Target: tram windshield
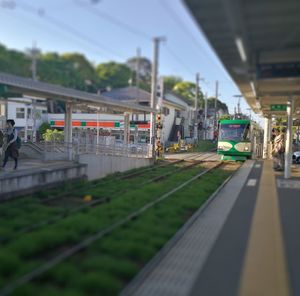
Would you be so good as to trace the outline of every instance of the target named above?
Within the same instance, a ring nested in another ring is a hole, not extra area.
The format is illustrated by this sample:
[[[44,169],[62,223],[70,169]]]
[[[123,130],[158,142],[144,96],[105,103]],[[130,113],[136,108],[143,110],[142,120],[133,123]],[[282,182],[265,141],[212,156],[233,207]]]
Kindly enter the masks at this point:
[[[249,132],[250,128],[250,124],[236,124],[232,123],[234,124],[220,124],[219,140],[223,140],[242,141],[246,141],[250,139],[250,134]]]

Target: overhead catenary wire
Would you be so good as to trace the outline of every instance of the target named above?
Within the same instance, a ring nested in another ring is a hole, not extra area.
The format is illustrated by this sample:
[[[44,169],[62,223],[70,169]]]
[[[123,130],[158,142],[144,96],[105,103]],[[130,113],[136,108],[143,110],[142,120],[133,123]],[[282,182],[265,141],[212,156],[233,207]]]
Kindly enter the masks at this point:
[[[167,2],[166,0],[160,0],[159,2],[161,5],[170,16],[177,25],[179,24],[181,25],[177,27],[180,27],[182,31],[188,35],[190,39],[194,44],[205,56],[206,57],[218,67],[222,69],[222,70],[226,75],[226,77],[231,84],[233,82],[229,80],[227,71],[225,70],[223,66],[210,56],[208,52],[205,49],[198,41],[187,27],[180,16],[175,12]]]
[[[150,41],[152,40],[152,37],[147,34],[146,33],[141,31],[114,17],[110,15],[105,12],[101,11],[93,6],[84,2],[80,0],[73,0],[73,2],[83,8],[90,13],[101,19],[103,19],[128,32],[132,34],[147,40]]]
[[[146,33],[136,29],[122,21],[121,21],[114,17],[102,11],[100,11],[93,6],[84,2],[81,0],[73,0],[75,4],[80,5],[80,6],[85,8],[90,13],[95,15],[101,19],[105,19],[111,23],[112,23],[124,30],[125,30],[135,35],[143,38],[149,40],[152,38],[147,34]],[[196,72],[192,71],[190,67],[186,65],[186,63],[166,44],[164,44],[166,49],[169,53],[174,59],[175,62],[183,67],[192,75],[196,74],[194,73]],[[209,86],[208,87],[213,91]]]
[[[87,43],[88,43],[95,47],[100,48],[104,51],[111,55],[117,56],[119,58],[123,60],[127,58],[117,52],[96,40],[79,31],[73,27],[52,16],[48,15],[44,9],[34,7],[26,3],[26,4],[19,1],[16,3],[16,7],[21,9],[29,13],[33,14],[42,18],[46,21],[53,25],[61,30],[65,31],[72,35],[76,37],[76,39],[80,39]]]
[[[144,32],[141,31],[136,29],[112,16],[102,11],[100,11],[93,6],[93,7],[89,4],[85,3],[81,0],[73,0],[75,4],[79,5],[84,8],[89,12],[94,15],[95,15],[101,19],[105,19],[110,22],[124,30],[128,31],[128,32],[147,40],[151,40],[151,37]],[[165,44],[165,46],[170,55],[173,57],[176,63],[181,65],[182,66],[192,75],[194,75],[194,71],[191,70],[183,61],[169,46]]]
[[[127,59],[105,45],[102,44],[79,31],[73,27],[67,24],[52,16],[46,14],[45,10],[41,8],[37,8],[32,6],[28,4],[23,3],[20,1],[16,2],[11,0],[12,5],[8,8],[20,8],[24,11],[33,14],[42,18],[53,26],[54,26],[60,29],[59,32],[64,31],[76,38],[90,44],[94,47],[99,48],[110,54],[117,56],[122,59]],[[149,40],[151,39],[150,36],[143,32],[134,28],[131,26],[104,12],[98,10],[93,7],[89,4],[84,3],[80,0],[73,0],[75,4],[82,6],[89,12],[93,14],[102,19],[102,18],[131,33],[144,39]],[[169,53],[173,58],[176,63],[186,69],[190,74],[194,76],[195,72],[178,56],[170,46],[166,46],[166,48]],[[195,43],[199,45],[199,44],[191,33],[189,33],[191,38]],[[174,14],[177,19],[184,25],[180,18],[177,14]],[[185,26],[181,26],[186,32],[190,32]],[[164,6],[168,5],[162,1],[161,2]],[[207,87],[212,91],[213,91],[210,86]],[[166,11],[170,13],[170,9]]]
[[[80,44],[80,49],[83,49],[90,53],[97,54],[95,55],[100,55],[108,59],[109,59],[109,55],[106,54],[101,51],[101,50],[94,48],[93,47],[78,39],[73,36],[69,36],[71,35],[67,33],[69,32],[64,32],[60,30],[58,30],[51,26],[52,27],[47,27],[44,31],[45,33],[45,31],[52,35],[53,38],[53,32],[65,38],[67,36],[71,38],[76,41],[77,44]],[[26,11],[20,11],[18,15],[18,19],[23,19],[23,21],[34,28],[36,28],[38,23],[34,20],[31,18],[29,18]],[[55,38],[59,36],[54,35]],[[24,12],[27,15],[23,15]]]

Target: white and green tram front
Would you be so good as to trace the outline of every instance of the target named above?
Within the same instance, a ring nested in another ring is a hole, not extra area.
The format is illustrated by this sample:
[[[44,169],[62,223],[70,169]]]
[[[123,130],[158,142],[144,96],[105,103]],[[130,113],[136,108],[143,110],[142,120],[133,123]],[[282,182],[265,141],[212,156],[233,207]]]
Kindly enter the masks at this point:
[[[251,120],[241,120],[221,120],[219,123],[218,144],[217,153],[222,155],[222,160],[244,160],[251,157],[252,153],[251,136]]]

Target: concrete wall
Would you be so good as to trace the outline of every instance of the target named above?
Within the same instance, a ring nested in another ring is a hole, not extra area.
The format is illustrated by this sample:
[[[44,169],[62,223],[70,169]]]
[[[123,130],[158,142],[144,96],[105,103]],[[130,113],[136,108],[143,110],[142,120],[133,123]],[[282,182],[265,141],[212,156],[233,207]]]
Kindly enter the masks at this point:
[[[70,166],[52,169],[44,169],[33,170],[32,172],[24,171],[15,172],[9,176],[4,176],[0,177],[0,199],[8,199],[18,195],[22,195],[42,189],[45,189],[46,187],[50,187],[63,182],[67,180],[74,180],[86,178],[86,172],[87,170],[86,165],[75,164]]]
[[[87,174],[88,180],[92,180],[104,177],[109,174],[117,172],[123,172],[131,169],[143,167],[151,165],[154,161],[151,159],[139,158],[131,157],[113,156],[101,155],[83,154],[78,156],[78,162],[82,164],[87,164]]]

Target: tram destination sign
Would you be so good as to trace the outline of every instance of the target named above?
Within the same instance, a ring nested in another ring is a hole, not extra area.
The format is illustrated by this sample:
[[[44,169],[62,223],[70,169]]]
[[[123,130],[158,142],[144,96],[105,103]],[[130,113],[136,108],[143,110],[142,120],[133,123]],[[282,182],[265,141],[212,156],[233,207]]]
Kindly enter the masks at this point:
[[[283,104],[276,104],[272,105],[271,103],[270,107],[270,111],[286,111],[287,109],[287,105]]]
[[[267,64],[258,64],[257,67],[257,77],[258,79],[271,78],[285,78],[296,77],[300,77],[300,61],[296,62],[277,63]]]

